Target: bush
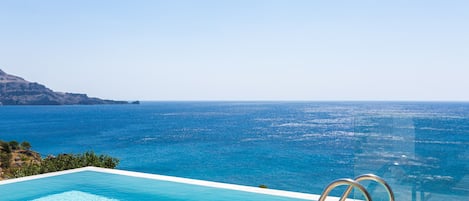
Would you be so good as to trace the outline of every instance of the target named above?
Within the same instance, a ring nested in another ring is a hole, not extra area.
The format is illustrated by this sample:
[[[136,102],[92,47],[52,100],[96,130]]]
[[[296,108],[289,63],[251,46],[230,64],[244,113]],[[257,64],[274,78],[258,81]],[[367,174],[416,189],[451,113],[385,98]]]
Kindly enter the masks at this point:
[[[21,143],[21,148],[25,150],[30,150],[32,146],[31,145],[29,142],[25,141]]]
[[[14,150],[18,150],[20,147],[18,142],[16,141],[11,141],[8,143],[11,149]]]
[[[119,161],[118,159],[111,157],[107,155],[96,155],[94,152],[90,151],[82,154],[61,154],[56,157],[48,157],[43,160],[40,165],[36,164],[31,164],[22,168],[18,168],[12,171],[12,177],[20,177],[33,175],[59,171],[77,168],[89,166],[93,166],[107,168],[114,168],[118,165]]]
[[[108,168],[115,168],[118,164],[120,160],[107,155],[98,155],[91,151],[86,152],[82,154],[61,154],[56,157],[51,156],[43,159],[38,165],[36,162],[24,163],[24,167],[11,168],[12,152],[20,149],[27,150],[26,154],[33,156],[36,154],[30,151],[31,145],[29,142],[25,141],[20,144],[16,141],[7,142],[0,140],[0,167],[8,178],[14,177],[13,178],[33,175],[65,170],[89,166]],[[20,156],[22,161],[26,162],[29,158],[21,154]]]
[[[10,167],[10,163],[12,156],[12,154],[7,152],[0,152],[0,161],[1,165],[0,166],[1,168],[5,168],[5,169]]]
[[[10,144],[4,141],[0,141],[0,147],[1,151],[7,153],[11,153],[12,150],[11,149]]]

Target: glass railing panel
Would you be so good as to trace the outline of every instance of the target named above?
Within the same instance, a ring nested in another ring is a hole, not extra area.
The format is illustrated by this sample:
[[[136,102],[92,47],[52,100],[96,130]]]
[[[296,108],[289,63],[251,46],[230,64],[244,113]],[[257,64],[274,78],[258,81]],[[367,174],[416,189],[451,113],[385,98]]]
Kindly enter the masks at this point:
[[[466,200],[469,196],[469,115],[460,111],[468,109],[452,104],[435,107],[430,107],[436,103],[421,103],[412,105],[401,104],[397,106],[413,108],[408,110],[399,109],[400,113],[394,113],[393,108],[386,108],[362,115],[358,114],[354,121],[355,127],[356,145],[354,167],[355,175],[372,173],[384,178],[393,188],[397,200],[428,201],[436,200]],[[388,200],[385,189],[372,181],[365,184],[375,200]]]

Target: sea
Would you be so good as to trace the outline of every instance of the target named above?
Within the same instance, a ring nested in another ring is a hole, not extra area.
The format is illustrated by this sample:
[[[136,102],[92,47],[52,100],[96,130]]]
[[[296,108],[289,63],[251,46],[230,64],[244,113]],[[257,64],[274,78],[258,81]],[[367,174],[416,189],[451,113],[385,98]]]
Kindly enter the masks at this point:
[[[269,188],[308,193],[320,194],[329,183],[340,178],[353,178],[362,174],[372,173],[384,178],[392,187],[398,200],[469,200],[469,102],[179,102],[143,102],[138,105],[85,105],[63,106],[0,106],[0,139],[7,141],[13,140],[30,142],[33,150],[41,153],[43,157],[65,153],[78,153],[89,151],[120,158],[119,169],[253,186],[265,185]],[[364,182],[371,193],[379,200],[388,200],[382,187],[372,182]],[[340,196],[344,189],[335,189],[332,194]],[[355,198],[361,198],[355,193]]]

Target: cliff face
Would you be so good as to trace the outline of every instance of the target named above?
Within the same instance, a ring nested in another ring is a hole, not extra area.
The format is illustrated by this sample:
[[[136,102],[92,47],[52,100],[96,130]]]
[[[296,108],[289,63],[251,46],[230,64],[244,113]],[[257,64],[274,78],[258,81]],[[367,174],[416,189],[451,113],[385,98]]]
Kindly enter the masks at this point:
[[[20,77],[10,75],[0,70],[0,105],[71,105],[84,104],[88,105],[95,104],[128,104],[128,101],[122,101],[104,100],[102,99],[89,97],[85,94],[67,93],[55,92],[41,84],[27,81]]]

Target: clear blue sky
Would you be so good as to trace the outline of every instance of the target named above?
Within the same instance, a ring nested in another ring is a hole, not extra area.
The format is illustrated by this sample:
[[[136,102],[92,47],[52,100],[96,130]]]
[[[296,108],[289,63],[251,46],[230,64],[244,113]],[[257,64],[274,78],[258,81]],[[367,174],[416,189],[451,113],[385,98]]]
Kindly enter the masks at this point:
[[[146,1],[86,0],[67,1],[57,0],[0,0],[0,68],[8,73],[18,75],[32,81],[42,83],[57,91],[78,92],[103,98],[133,100],[429,100],[469,101],[469,1],[397,0],[378,1],[290,0],[279,1],[237,0],[190,1],[172,0],[163,1],[151,0]]]

